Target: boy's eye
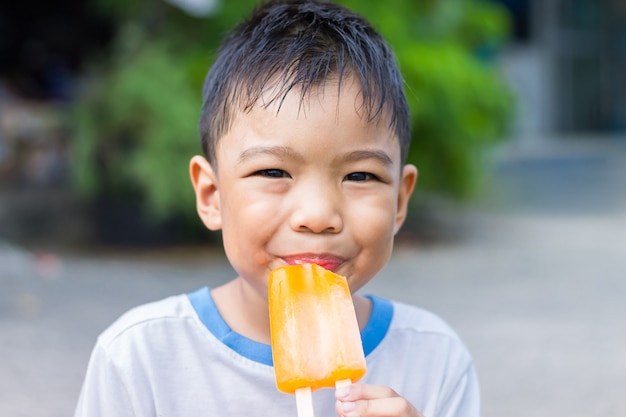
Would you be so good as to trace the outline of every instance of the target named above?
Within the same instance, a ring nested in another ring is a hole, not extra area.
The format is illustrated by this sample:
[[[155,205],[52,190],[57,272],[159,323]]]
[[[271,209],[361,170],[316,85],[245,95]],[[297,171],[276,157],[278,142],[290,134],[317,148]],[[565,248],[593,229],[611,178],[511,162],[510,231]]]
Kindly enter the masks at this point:
[[[377,180],[378,178],[373,174],[366,172],[355,172],[349,174],[345,176],[345,180],[350,181],[360,182],[364,181]]]
[[[288,173],[280,169],[265,169],[257,171],[252,175],[265,176],[263,177],[276,178],[288,178],[290,177]]]

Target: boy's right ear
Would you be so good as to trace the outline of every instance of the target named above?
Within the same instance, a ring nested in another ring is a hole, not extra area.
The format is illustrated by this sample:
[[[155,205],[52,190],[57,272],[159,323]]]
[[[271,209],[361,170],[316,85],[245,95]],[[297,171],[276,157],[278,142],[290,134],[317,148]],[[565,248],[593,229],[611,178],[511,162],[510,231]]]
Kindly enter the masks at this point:
[[[190,174],[191,180],[196,196],[196,204],[198,215],[207,228],[211,230],[220,230],[222,225],[221,214],[220,197],[217,176],[210,163],[204,157],[197,155],[190,160]]]

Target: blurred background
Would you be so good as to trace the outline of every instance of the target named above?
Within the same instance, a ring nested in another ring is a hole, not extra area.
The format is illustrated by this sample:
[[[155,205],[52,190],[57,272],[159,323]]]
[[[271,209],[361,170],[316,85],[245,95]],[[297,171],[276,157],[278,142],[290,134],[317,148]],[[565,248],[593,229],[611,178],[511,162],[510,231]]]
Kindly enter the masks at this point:
[[[392,45],[404,75],[412,113],[414,139],[408,159],[420,169],[420,180],[407,223],[398,237],[397,251],[386,268],[367,290],[434,310],[457,329],[474,355],[483,387],[484,416],[623,416],[626,412],[626,357],[621,350],[626,344],[626,232],[626,3],[620,0],[390,0],[383,2],[339,1],[369,18]],[[140,303],[224,281],[233,275],[221,251],[219,235],[207,233],[197,218],[187,171],[189,157],[201,152],[197,131],[203,79],[224,33],[257,3],[252,0],[67,0],[1,3],[0,14],[0,416],[71,416],[94,337],[123,311]]]

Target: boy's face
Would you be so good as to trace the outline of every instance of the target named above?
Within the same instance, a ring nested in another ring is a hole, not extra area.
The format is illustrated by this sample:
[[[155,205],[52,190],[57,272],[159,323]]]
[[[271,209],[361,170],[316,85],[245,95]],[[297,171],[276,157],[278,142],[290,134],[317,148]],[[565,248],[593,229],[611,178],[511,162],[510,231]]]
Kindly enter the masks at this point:
[[[364,285],[387,263],[395,234],[404,220],[408,201],[417,177],[417,170],[413,165],[401,166],[399,142],[384,120],[377,124],[369,123],[358,115],[360,99],[358,85],[347,80],[342,84],[340,97],[335,83],[327,83],[325,87],[315,88],[301,104],[300,91],[290,91],[282,105],[277,101],[265,109],[261,102],[250,113],[238,113],[229,132],[219,140],[216,152],[217,172],[201,157],[194,157],[191,162],[191,177],[196,191],[198,211],[205,225],[212,230],[222,229],[225,251],[236,272],[263,297],[267,297],[267,284],[270,270],[287,264],[316,263],[346,277],[353,293]]]

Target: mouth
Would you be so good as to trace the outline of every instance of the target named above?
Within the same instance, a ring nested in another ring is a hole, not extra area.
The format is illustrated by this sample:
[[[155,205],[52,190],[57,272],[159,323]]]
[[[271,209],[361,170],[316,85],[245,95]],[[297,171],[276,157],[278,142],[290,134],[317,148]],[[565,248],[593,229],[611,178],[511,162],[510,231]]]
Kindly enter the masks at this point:
[[[300,254],[296,255],[292,255],[283,257],[283,259],[287,264],[292,265],[315,264],[333,272],[338,269],[340,265],[344,263],[344,259],[337,256],[326,254]]]

